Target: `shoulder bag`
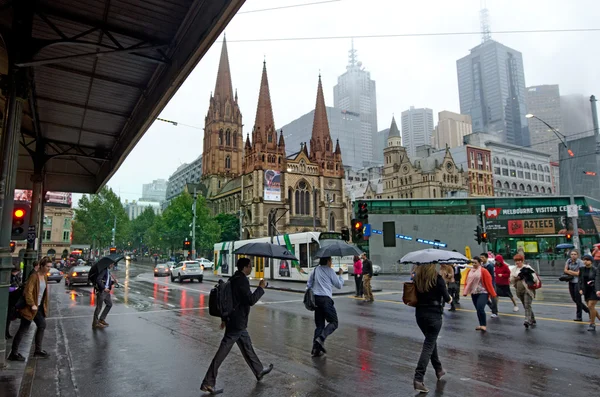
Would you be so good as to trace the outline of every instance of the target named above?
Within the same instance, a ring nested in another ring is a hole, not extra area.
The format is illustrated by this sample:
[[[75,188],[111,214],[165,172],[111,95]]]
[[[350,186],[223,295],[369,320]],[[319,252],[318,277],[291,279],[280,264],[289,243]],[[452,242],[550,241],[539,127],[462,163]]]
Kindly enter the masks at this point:
[[[414,283],[415,282],[410,281],[408,282],[404,282],[403,287],[403,302],[407,305],[412,307],[416,307],[418,302],[417,298],[416,287]]]
[[[315,298],[314,293],[312,288],[307,288],[306,293],[305,291],[303,302],[307,310],[311,311],[315,311],[316,307]],[[314,277],[315,277],[314,273],[316,272],[316,268],[312,272],[311,276],[313,279],[313,283],[314,281]]]

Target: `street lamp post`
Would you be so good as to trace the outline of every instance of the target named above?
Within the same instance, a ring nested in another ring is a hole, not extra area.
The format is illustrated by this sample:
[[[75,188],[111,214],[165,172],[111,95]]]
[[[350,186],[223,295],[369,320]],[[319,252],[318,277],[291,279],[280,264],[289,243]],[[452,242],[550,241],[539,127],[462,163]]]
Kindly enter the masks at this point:
[[[566,141],[566,136],[561,133],[545,121],[538,117],[532,114],[527,114],[525,117],[529,119],[534,118],[538,120],[547,126],[558,137],[560,141],[567,151],[568,155],[573,158],[574,154],[568,147]],[[572,163],[567,163],[567,173],[569,177],[566,178],[569,184],[569,196],[571,207],[575,205],[572,176],[573,177]],[[578,213],[574,213],[576,214],[571,218],[571,224],[573,228],[573,244],[575,249],[579,249],[580,247],[578,224],[577,217]]]

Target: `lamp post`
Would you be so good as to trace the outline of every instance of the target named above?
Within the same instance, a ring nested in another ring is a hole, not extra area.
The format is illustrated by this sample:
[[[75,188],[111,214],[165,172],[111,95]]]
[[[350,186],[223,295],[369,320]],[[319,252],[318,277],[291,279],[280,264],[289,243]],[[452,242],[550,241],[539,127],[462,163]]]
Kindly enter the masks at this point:
[[[534,118],[538,120],[547,126],[559,139],[570,157],[574,157],[574,154],[571,149],[568,148],[566,141],[566,136],[557,130],[545,121],[538,117],[532,114],[527,114],[525,117],[529,119]],[[579,249],[580,247],[579,235],[577,218],[578,214],[577,211],[571,219],[571,224],[573,228],[573,244],[575,249]],[[575,205],[572,176],[573,178],[572,163],[567,163],[567,172],[568,176],[567,178],[569,185],[569,195],[570,203],[571,207]]]

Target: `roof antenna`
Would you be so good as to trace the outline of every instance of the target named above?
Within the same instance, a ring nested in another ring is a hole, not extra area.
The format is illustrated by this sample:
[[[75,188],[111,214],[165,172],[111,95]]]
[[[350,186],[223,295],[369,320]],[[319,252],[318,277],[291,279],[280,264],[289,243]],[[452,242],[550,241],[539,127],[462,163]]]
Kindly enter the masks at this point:
[[[490,40],[491,40],[490,24],[489,13],[487,7],[486,0],[481,0],[480,4],[481,8],[480,13],[480,25],[482,36],[482,44]]]

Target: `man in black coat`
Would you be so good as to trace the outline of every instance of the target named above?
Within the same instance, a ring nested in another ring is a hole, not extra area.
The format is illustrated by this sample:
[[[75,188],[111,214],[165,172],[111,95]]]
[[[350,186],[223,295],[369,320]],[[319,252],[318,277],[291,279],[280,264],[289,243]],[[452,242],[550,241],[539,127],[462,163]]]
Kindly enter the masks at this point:
[[[215,390],[216,380],[219,368],[236,342],[245,360],[250,367],[258,381],[272,370],[274,364],[265,369],[254,351],[250,337],[247,331],[248,320],[250,309],[264,294],[265,283],[262,279],[255,291],[251,292],[247,276],[252,273],[252,262],[247,258],[240,258],[236,265],[238,270],[230,279],[234,310],[232,314],[227,318],[222,319],[221,329],[225,328],[225,334],[205,376],[201,386],[201,391],[208,392],[214,394],[222,392],[222,390]]]

